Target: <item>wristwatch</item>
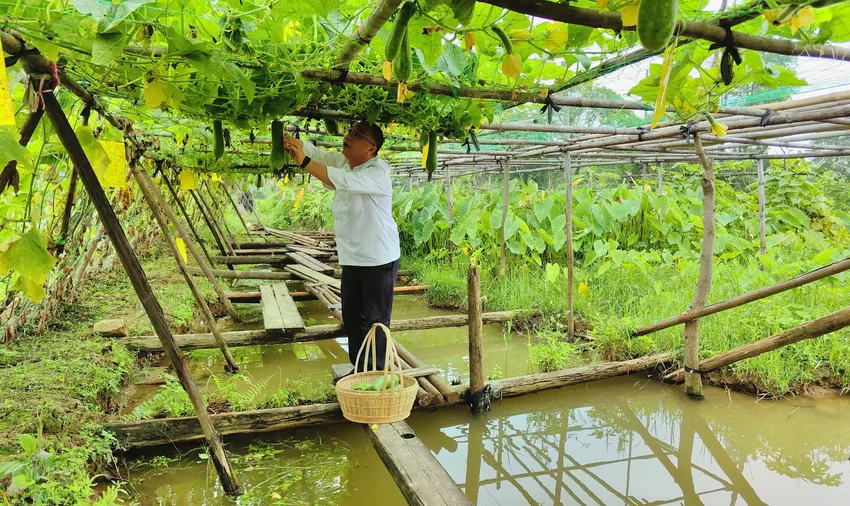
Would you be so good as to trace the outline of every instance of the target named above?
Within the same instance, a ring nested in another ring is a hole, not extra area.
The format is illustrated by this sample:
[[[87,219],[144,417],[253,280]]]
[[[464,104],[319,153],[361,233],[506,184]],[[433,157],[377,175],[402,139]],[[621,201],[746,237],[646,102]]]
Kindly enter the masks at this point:
[[[307,165],[311,162],[311,158],[309,156],[305,156],[305,157],[302,162],[299,166],[301,169],[305,169]]]

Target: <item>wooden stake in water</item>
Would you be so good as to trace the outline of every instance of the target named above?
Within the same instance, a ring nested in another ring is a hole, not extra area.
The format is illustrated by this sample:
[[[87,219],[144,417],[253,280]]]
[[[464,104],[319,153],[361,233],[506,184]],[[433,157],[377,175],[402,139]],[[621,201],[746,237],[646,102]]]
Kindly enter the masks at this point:
[[[572,337],[575,329],[574,314],[574,258],[572,234],[572,175],[571,156],[569,151],[563,152],[564,173],[566,188],[566,204],[565,208],[566,226],[566,241],[565,245],[567,249],[567,284],[566,289],[567,293],[568,313],[568,335]]]
[[[715,198],[713,160],[705,154],[699,134],[694,134],[694,143],[696,151],[704,170],[704,175],[701,181],[703,193],[703,233],[700,262],[700,269],[696,289],[690,310],[698,309],[704,306],[710,289],[713,266],[713,251],[715,235]],[[684,340],[685,389],[688,396],[699,399],[703,398],[702,384],[699,368],[699,318],[685,323]]]
[[[468,325],[469,351],[470,377],[470,393],[477,392],[484,388],[483,353],[483,338],[482,307],[480,289],[480,275],[477,265],[472,261],[468,273],[468,314],[469,318]],[[479,404],[473,398],[471,402],[474,411]]]
[[[149,318],[179,380],[191,401],[210,449],[211,456],[226,494],[238,494],[240,488],[224,449],[221,437],[214,427],[203,399],[186,364],[182,352],[176,343],[162,309],[131,246],[117,217],[114,212],[96,175],[58,101],[50,89],[39,93],[47,115],[53,124],[56,133],[66,150],[81,180],[97,210],[101,221]]]

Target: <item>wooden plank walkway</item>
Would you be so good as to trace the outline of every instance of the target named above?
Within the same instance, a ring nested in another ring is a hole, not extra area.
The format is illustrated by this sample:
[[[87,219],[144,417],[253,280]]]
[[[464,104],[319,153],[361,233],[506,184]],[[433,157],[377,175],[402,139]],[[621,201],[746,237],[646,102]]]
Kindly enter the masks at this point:
[[[304,253],[294,251],[286,253],[286,255],[298,264],[320,273],[328,275],[333,275],[335,269]]]
[[[285,270],[308,282],[326,284],[333,288],[337,293],[341,293],[341,280],[340,280],[298,264],[286,265]]]
[[[260,284],[261,302],[265,332],[270,335],[289,335],[306,330],[304,322],[297,308],[284,283],[279,283],[274,285]]]
[[[393,423],[371,426],[367,424],[362,425],[381,459],[409,505],[426,506],[443,506],[472,505],[467,497],[436,459],[428,448],[418,438],[405,420]],[[337,369],[333,367],[334,379],[338,378]]]

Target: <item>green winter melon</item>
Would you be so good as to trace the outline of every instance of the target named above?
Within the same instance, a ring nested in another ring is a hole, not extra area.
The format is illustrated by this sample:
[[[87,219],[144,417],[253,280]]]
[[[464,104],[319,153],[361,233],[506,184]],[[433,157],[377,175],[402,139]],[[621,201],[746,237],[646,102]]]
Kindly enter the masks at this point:
[[[637,31],[642,46],[649,51],[661,51],[667,46],[675,30],[677,16],[678,0],[641,0],[639,5],[637,25]]]

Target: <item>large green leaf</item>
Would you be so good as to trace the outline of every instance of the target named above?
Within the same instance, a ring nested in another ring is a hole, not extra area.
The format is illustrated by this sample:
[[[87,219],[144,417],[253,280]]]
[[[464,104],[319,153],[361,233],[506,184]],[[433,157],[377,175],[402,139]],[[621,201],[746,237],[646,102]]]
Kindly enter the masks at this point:
[[[472,18],[475,8],[476,0],[452,0],[451,7],[455,18],[463,25],[467,25]]]
[[[32,163],[29,153],[26,148],[20,145],[17,132],[10,126],[2,126],[0,129],[0,167],[5,167],[9,162],[13,160],[17,161],[19,168],[32,169]]]
[[[116,27],[136,10],[140,7],[146,4],[155,2],[155,0],[123,0],[115,1],[93,0],[72,0],[71,3],[79,12],[90,15],[99,22],[98,31],[102,33],[108,32]]]
[[[18,278],[12,289],[20,291],[32,301],[37,302],[41,300],[45,294],[42,286],[56,261],[48,250],[46,241],[40,232],[34,228],[23,234],[14,236],[0,244],[0,275],[11,273],[17,274]]]
[[[96,35],[92,47],[92,63],[96,65],[107,66],[111,65],[121,55],[125,45],[125,39],[123,34],[119,33],[102,33]]]

